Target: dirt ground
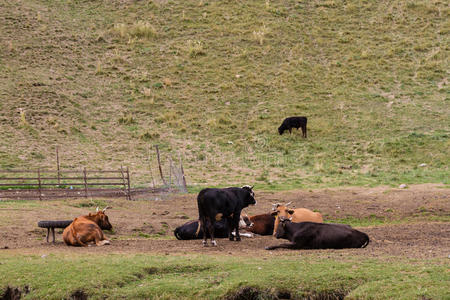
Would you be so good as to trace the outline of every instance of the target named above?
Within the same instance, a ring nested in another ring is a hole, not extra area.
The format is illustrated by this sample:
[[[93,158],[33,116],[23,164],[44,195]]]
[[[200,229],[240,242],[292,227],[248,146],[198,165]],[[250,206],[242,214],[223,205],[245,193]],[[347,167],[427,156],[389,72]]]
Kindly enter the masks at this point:
[[[257,236],[253,238],[245,238],[240,242],[232,242],[225,239],[218,239],[218,247],[201,247],[201,240],[179,241],[173,235],[173,230],[178,226],[198,217],[196,195],[176,195],[163,197],[164,200],[142,200],[130,201],[122,199],[105,199],[104,202],[113,207],[107,213],[114,228],[114,232],[105,232],[112,242],[110,246],[79,248],[66,246],[62,241],[61,230],[57,230],[57,242],[54,244],[45,242],[46,230],[36,226],[39,220],[66,220],[95,210],[95,208],[80,207],[73,205],[91,201],[86,199],[57,201],[44,201],[32,200],[38,205],[5,207],[0,206],[0,251],[15,253],[33,254],[66,253],[124,253],[187,254],[191,253],[269,257],[275,255],[315,255],[338,258],[359,255],[382,258],[398,257],[417,258],[437,258],[450,257],[450,223],[441,220],[447,220],[450,213],[450,190],[440,185],[425,184],[412,186],[406,189],[399,189],[386,187],[368,188],[352,188],[290,191],[286,192],[256,192],[257,205],[247,208],[246,212],[250,215],[269,212],[273,203],[284,203],[292,201],[292,206],[303,207],[319,211],[323,214],[325,220],[335,220],[355,218],[382,219],[389,220],[388,224],[357,228],[369,234],[371,241],[367,248],[361,249],[327,250],[280,250],[266,251],[263,247],[284,242],[271,236]]]

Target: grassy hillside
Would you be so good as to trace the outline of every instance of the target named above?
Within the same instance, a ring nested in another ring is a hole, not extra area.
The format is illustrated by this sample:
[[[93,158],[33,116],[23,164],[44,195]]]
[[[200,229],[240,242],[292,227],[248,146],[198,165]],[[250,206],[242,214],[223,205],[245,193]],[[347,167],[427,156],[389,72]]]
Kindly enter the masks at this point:
[[[449,61],[449,8],[444,1],[339,1],[310,0],[306,1],[133,1],[129,0],[91,1],[22,0],[0,2],[0,168],[54,166],[56,145],[60,145],[63,167],[83,166],[100,168],[130,166],[135,184],[148,184],[148,166],[156,163],[148,154],[156,143],[164,152],[183,157],[189,183],[209,184],[256,183],[261,187],[268,188],[427,182],[448,182],[450,155],[450,107],[448,81]],[[305,141],[300,134],[278,136],[277,129],[283,118],[292,115],[308,115],[309,137]]]

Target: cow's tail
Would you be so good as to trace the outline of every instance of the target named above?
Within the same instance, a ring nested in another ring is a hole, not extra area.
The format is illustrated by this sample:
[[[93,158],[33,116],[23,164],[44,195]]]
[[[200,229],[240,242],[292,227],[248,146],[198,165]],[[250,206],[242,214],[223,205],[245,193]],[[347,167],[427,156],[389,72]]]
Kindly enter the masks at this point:
[[[370,240],[367,234],[366,235],[366,239],[365,243],[360,247],[363,248],[367,247],[368,243],[369,245]]]
[[[195,237],[198,237],[200,230],[203,227],[201,226],[206,226],[205,213],[203,210],[204,195],[206,191],[206,189],[204,189],[200,191],[197,197],[198,209],[199,213],[198,226],[195,235]],[[203,233],[206,234],[206,232]]]
[[[195,237],[198,237],[202,224],[203,221],[201,220],[199,220],[197,228],[195,235]]]
[[[182,240],[182,238],[179,233],[179,227],[178,227],[174,230],[174,234],[175,236],[178,240]]]

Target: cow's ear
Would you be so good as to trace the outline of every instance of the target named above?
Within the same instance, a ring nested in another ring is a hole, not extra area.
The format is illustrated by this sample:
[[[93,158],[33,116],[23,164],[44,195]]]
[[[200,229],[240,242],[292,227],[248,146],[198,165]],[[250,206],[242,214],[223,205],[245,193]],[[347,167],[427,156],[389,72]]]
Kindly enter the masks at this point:
[[[290,209],[286,211],[290,214],[294,214],[294,210],[292,209]]]
[[[276,216],[278,213],[278,211],[275,211],[271,213],[272,216]]]

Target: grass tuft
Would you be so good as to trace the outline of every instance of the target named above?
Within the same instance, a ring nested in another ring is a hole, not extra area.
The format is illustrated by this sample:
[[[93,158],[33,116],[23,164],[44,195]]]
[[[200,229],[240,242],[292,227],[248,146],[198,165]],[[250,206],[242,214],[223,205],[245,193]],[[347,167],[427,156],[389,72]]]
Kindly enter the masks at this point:
[[[115,24],[112,31],[116,34],[120,36],[121,38],[130,40],[135,39],[151,39],[155,38],[159,35],[153,25],[148,22],[144,21],[138,21],[130,25],[122,23]]]
[[[191,58],[195,58],[200,56],[204,56],[206,55],[206,51],[205,50],[202,42],[198,40],[188,40],[187,43],[187,50],[188,54]]]

